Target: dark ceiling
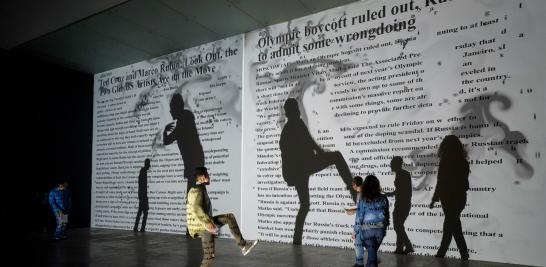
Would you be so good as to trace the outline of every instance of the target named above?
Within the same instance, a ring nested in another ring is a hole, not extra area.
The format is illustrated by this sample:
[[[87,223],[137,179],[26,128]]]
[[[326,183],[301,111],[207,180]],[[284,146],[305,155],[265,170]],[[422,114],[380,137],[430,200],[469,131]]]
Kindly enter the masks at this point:
[[[0,45],[4,49],[31,55],[70,68],[89,73],[97,73],[188,48],[310,14],[349,3],[355,0],[170,0],[98,0],[90,1],[56,0],[42,1],[20,0],[9,3],[3,3],[0,13],[2,39]]]

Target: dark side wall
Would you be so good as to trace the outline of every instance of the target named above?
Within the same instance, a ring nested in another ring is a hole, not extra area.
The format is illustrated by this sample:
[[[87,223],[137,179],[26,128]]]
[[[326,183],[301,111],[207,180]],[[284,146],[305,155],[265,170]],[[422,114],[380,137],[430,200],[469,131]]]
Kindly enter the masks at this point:
[[[2,177],[4,186],[0,208],[2,219],[2,226],[25,229],[43,229],[43,224],[51,227],[54,223],[50,207],[43,200],[48,191],[54,187],[58,179],[69,178],[72,197],[72,211],[70,215],[70,227],[88,227],[90,219],[91,174],[93,91],[93,76],[39,60],[34,57],[3,50],[0,57],[2,63],[0,78],[2,86],[4,123],[2,127],[2,137],[8,149],[4,150],[4,160]]]

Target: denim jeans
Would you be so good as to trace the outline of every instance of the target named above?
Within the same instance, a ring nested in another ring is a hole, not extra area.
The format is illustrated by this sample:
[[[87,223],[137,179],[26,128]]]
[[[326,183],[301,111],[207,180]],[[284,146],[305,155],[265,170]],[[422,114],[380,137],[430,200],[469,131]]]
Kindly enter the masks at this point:
[[[386,229],[382,228],[372,228],[370,229],[366,229],[362,230],[361,238],[365,248],[366,248],[368,254],[368,258],[366,262],[366,267],[377,267],[378,262],[377,261],[377,252],[386,233]]]
[[[363,242],[359,233],[357,233],[354,241],[355,251],[355,264],[358,265],[364,265],[364,263],[366,255]]]
[[[55,238],[55,239],[59,239],[65,236],[66,234],[66,221],[63,220],[63,216],[61,212],[55,212],[56,223]]]

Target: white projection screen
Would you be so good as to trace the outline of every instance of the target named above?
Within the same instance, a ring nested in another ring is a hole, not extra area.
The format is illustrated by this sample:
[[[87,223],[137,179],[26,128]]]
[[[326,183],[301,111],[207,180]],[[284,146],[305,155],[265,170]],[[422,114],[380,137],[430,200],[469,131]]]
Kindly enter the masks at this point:
[[[239,35],[95,75],[94,92],[94,119],[92,205],[91,226],[99,228],[133,229],[139,206],[143,209],[138,230],[142,229],[142,221],[145,216],[144,207],[149,207],[145,231],[180,233],[186,232],[186,191],[195,167],[207,166],[212,180],[208,189],[215,214],[231,212],[240,218],[241,140],[242,59],[243,35]],[[141,175],[146,159],[150,159],[150,168]],[[229,231],[225,230],[220,235],[229,237]]]
[[[546,172],[544,153],[546,146],[546,29],[546,2],[502,0],[395,0],[391,1],[361,1],[95,75],[94,98],[93,172],[91,227],[140,231],[143,219],[147,216],[146,232],[185,233],[185,207],[187,186],[192,183],[192,169],[200,164],[208,167],[212,180],[208,190],[215,214],[234,213],[246,239],[329,247],[354,248],[351,238],[354,216],[346,215],[345,208],[353,208],[356,195],[349,187],[353,176],[377,175],[385,193],[397,192],[396,197],[390,196],[391,223],[380,250],[386,252],[395,251],[397,234],[392,223],[406,220],[403,227],[417,255],[435,255],[440,245],[447,206],[440,201],[429,208],[437,183],[440,145],[446,136],[455,135],[466,149],[470,172],[460,215],[462,231],[471,259],[544,266],[546,241]],[[394,156],[401,157],[404,169],[410,173],[406,202],[402,202],[390,163]],[[453,239],[446,256],[458,258],[460,254]],[[454,187],[464,187],[465,178],[449,180]],[[403,204],[407,207],[407,216],[393,210]],[[150,169],[145,168],[145,159],[150,159]],[[135,221],[140,212],[140,222],[135,230]],[[219,236],[230,237],[225,228]]]
[[[436,186],[439,144],[446,135],[456,135],[468,153],[470,172],[466,203],[460,217],[463,231],[471,259],[538,265],[544,266],[546,241],[544,148],[546,139],[545,110],[545,3],[541,1],[459,1],[422,0],[418,1],[369,1],[359,2],[250,32],[245,35],[243,114],[243,205],[244,231],[262,240],[318,246],[353,247],[351,236],[354,217],[344,214],[344,208],[354,207],[352,197],[346,185],[350,183],[345,165],[352,175],[376,174],[385,193],[396,189],[390,163],[393,156],[402,156],[404,169],[411,173],[411,208],[404,227],[417,255],[434,255],[440,244],[444,215],[439,201],[433,209],[428,208]],[[394,251],[396,238],[392,223],[381,247],[381,251]],[[287,119],[284,106],[289,98],[296,99],[288,104],[292,113],[299,109],[300,115]],[[455,242],[451,241],[447,257],[460,257]],[[390,198],[391,210],[396,204],[394,198]]]

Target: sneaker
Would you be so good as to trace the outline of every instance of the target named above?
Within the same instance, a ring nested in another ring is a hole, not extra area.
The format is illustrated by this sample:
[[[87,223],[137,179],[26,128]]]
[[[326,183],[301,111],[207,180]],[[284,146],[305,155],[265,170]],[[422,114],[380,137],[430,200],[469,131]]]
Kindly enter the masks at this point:
[[[247,255],[255,246],[257,244],[258,240],[248,240],[244,246],[241,249],[243,255]]]

